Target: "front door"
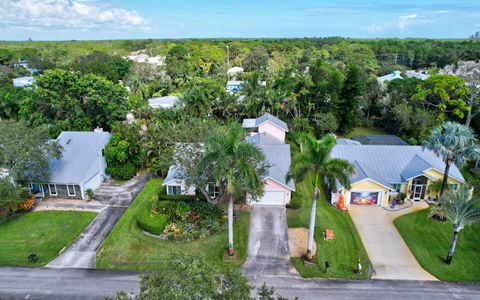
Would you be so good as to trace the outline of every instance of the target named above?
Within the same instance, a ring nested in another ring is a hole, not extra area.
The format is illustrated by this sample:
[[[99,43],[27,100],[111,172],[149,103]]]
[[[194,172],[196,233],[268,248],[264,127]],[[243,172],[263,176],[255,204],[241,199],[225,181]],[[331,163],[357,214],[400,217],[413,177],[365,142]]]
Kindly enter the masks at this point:
[[[424,185],[415,185],[414,188],[413,199],[418,200],[420,200],[422,196],[423,186]]]

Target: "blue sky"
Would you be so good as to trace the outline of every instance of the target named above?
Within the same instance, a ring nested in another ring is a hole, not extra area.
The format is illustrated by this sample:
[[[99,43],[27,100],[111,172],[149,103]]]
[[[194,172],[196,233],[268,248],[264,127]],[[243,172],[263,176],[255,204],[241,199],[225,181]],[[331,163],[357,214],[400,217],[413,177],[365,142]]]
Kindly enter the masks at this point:
[[[382,1],[314,1],[256,0],[231,1],[223,0],[204,1],[196,0],[159,0],[155,1],[109,0],[0,0],[0,40],[24,40],[30,37],[35,40],[106,39],[136,38],[241,37],[305,37],[322,36],[373,37],[418,37],[441,38],[464,38],[480,30],[480,1],[463,0],[459,1]]]

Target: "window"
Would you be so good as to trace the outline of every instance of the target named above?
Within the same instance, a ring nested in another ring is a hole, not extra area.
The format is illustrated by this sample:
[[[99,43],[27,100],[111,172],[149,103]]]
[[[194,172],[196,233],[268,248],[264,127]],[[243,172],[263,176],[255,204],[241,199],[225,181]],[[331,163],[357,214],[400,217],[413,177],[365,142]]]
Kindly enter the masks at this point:
[[[181,186],[167,186],[167,194],[170,195],[180,195],[181,193]]]
[[[58,195],[57,190],[57,188],[55,184],[49,184],[48,186],[49,190],[49,194],[53,196],[57,196]]]
[[[105,157],[105,149],[103,149],[101,150],[102,156],[103,157]]]
[[[449,184],[449,186],[452,191],[456,191],[458,189],[458,185],[456,184]]]
[[[69,196],[76,196],[76,192],[75,187],[74,185],[67,185],[68,195]]]
[[[219,193],[219,189],[218,188],[214,182],[209,182],[207,186],[207,190],[210,198],[214,199],[218,194]]]
[[[394,183],[396,184],[391,184],[394,190],[398,193],[401,191],[401,186],[403,186],[399,183]]]

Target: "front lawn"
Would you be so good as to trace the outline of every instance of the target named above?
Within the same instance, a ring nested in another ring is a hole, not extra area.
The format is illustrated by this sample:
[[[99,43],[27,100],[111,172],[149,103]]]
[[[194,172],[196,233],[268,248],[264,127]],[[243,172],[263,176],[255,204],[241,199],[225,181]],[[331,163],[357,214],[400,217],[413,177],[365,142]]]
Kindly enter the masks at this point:
[[[142,271],[151,270],[160,270],[164,268],[172,253],[188,253],[201,256],[217,270],[222,271],[229,267],[239,268],[243,263],[246,257],[247,249],[248,227],[249,213],[241,212],[239,219],[234,225],[234,238],[235,246],[238,256],[233,262],[227,264],[222,260],[228,244],[228,235],[227,231],[212,235],[204,239],[187,242],[176,242],[145,235],[138,227],[136,220],[137,213],[143,208],[146,203],[156,201],[161,188],[162,179],[151,179],[108,236],[97,253],[97,268],[114,269],[129,269]]]
[[[353,131],[347,134],[343,135],[339,135],[339,138],[345,138],[350,139],[353,137],[363,135],[371,135],[388,134],[386,131],[380,128],[371,128],[361,127],[357,127],[353,129]]]
[[[43,266],[56,257],[61,249],[69,246],[95,217],[97,213],[87,212],[59,211],[41,211],[37,212],[31,212],[11,219],[0,224],[0,265],[37,266]],[[27,258],[32,253],[36,253],[39,259],[36,263],[29,262]]]
[[[429,208],[421,211],[408,214],[398,218],[393,222],[417,260],[424,269],[439,279],[445,281],[480,281],[480,224],[466,227],[459,235],[455,253],[451,265],[444,264],[448,252],[453,233],[452,224],[449,222],[440,223],[428,217]]]
[[[292,258],[292,262],[300,274],[304,277],[363,278],[367,278],[366,272],[369,263],[368,256],[361,240],[348,212],[342,212],[328,205],[325,194],[322,190],[321,197],[317,201],[315,240],[317,244],[316,266],[305,266],[300,258]],[[308,228],[313,189],[311,181],[308,177],[301,183],[297,184],[295,192],[301,194],[302,204],[300,209],[288,211],[288,227],[303,227]],[[323,233],[326,229],[333,229],[336,238],[330,242],[323,239]],[[359,257],[361,260],[364,271],[359,275],[353,273],[356,269]],[[330,267],[327,273],[324,273],[324,267],[325,261],[329,261]]]

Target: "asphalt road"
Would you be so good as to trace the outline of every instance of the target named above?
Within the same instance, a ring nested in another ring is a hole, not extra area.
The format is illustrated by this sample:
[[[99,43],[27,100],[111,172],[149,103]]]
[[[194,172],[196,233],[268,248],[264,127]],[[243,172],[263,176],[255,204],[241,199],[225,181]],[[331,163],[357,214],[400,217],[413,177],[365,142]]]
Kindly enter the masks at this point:
[[[413,299],[417,300],[428,299],[442,300],[447,299],[480,299],[480,285],[422,281],[367,280],[303,279],[296,277],[249,276],[250,283],[256,286],[260,286],[265,282],[270,286],[275,287],[276,291],[284,297],[304,299],[393,299]],[[87,269],[58,269],[7,267],[0,267],[0,299],[101,299],[105,296],[114,295],[118,290],[123,290],[129,293],[137,293],[139,289],[138,273],[123,271]]]

